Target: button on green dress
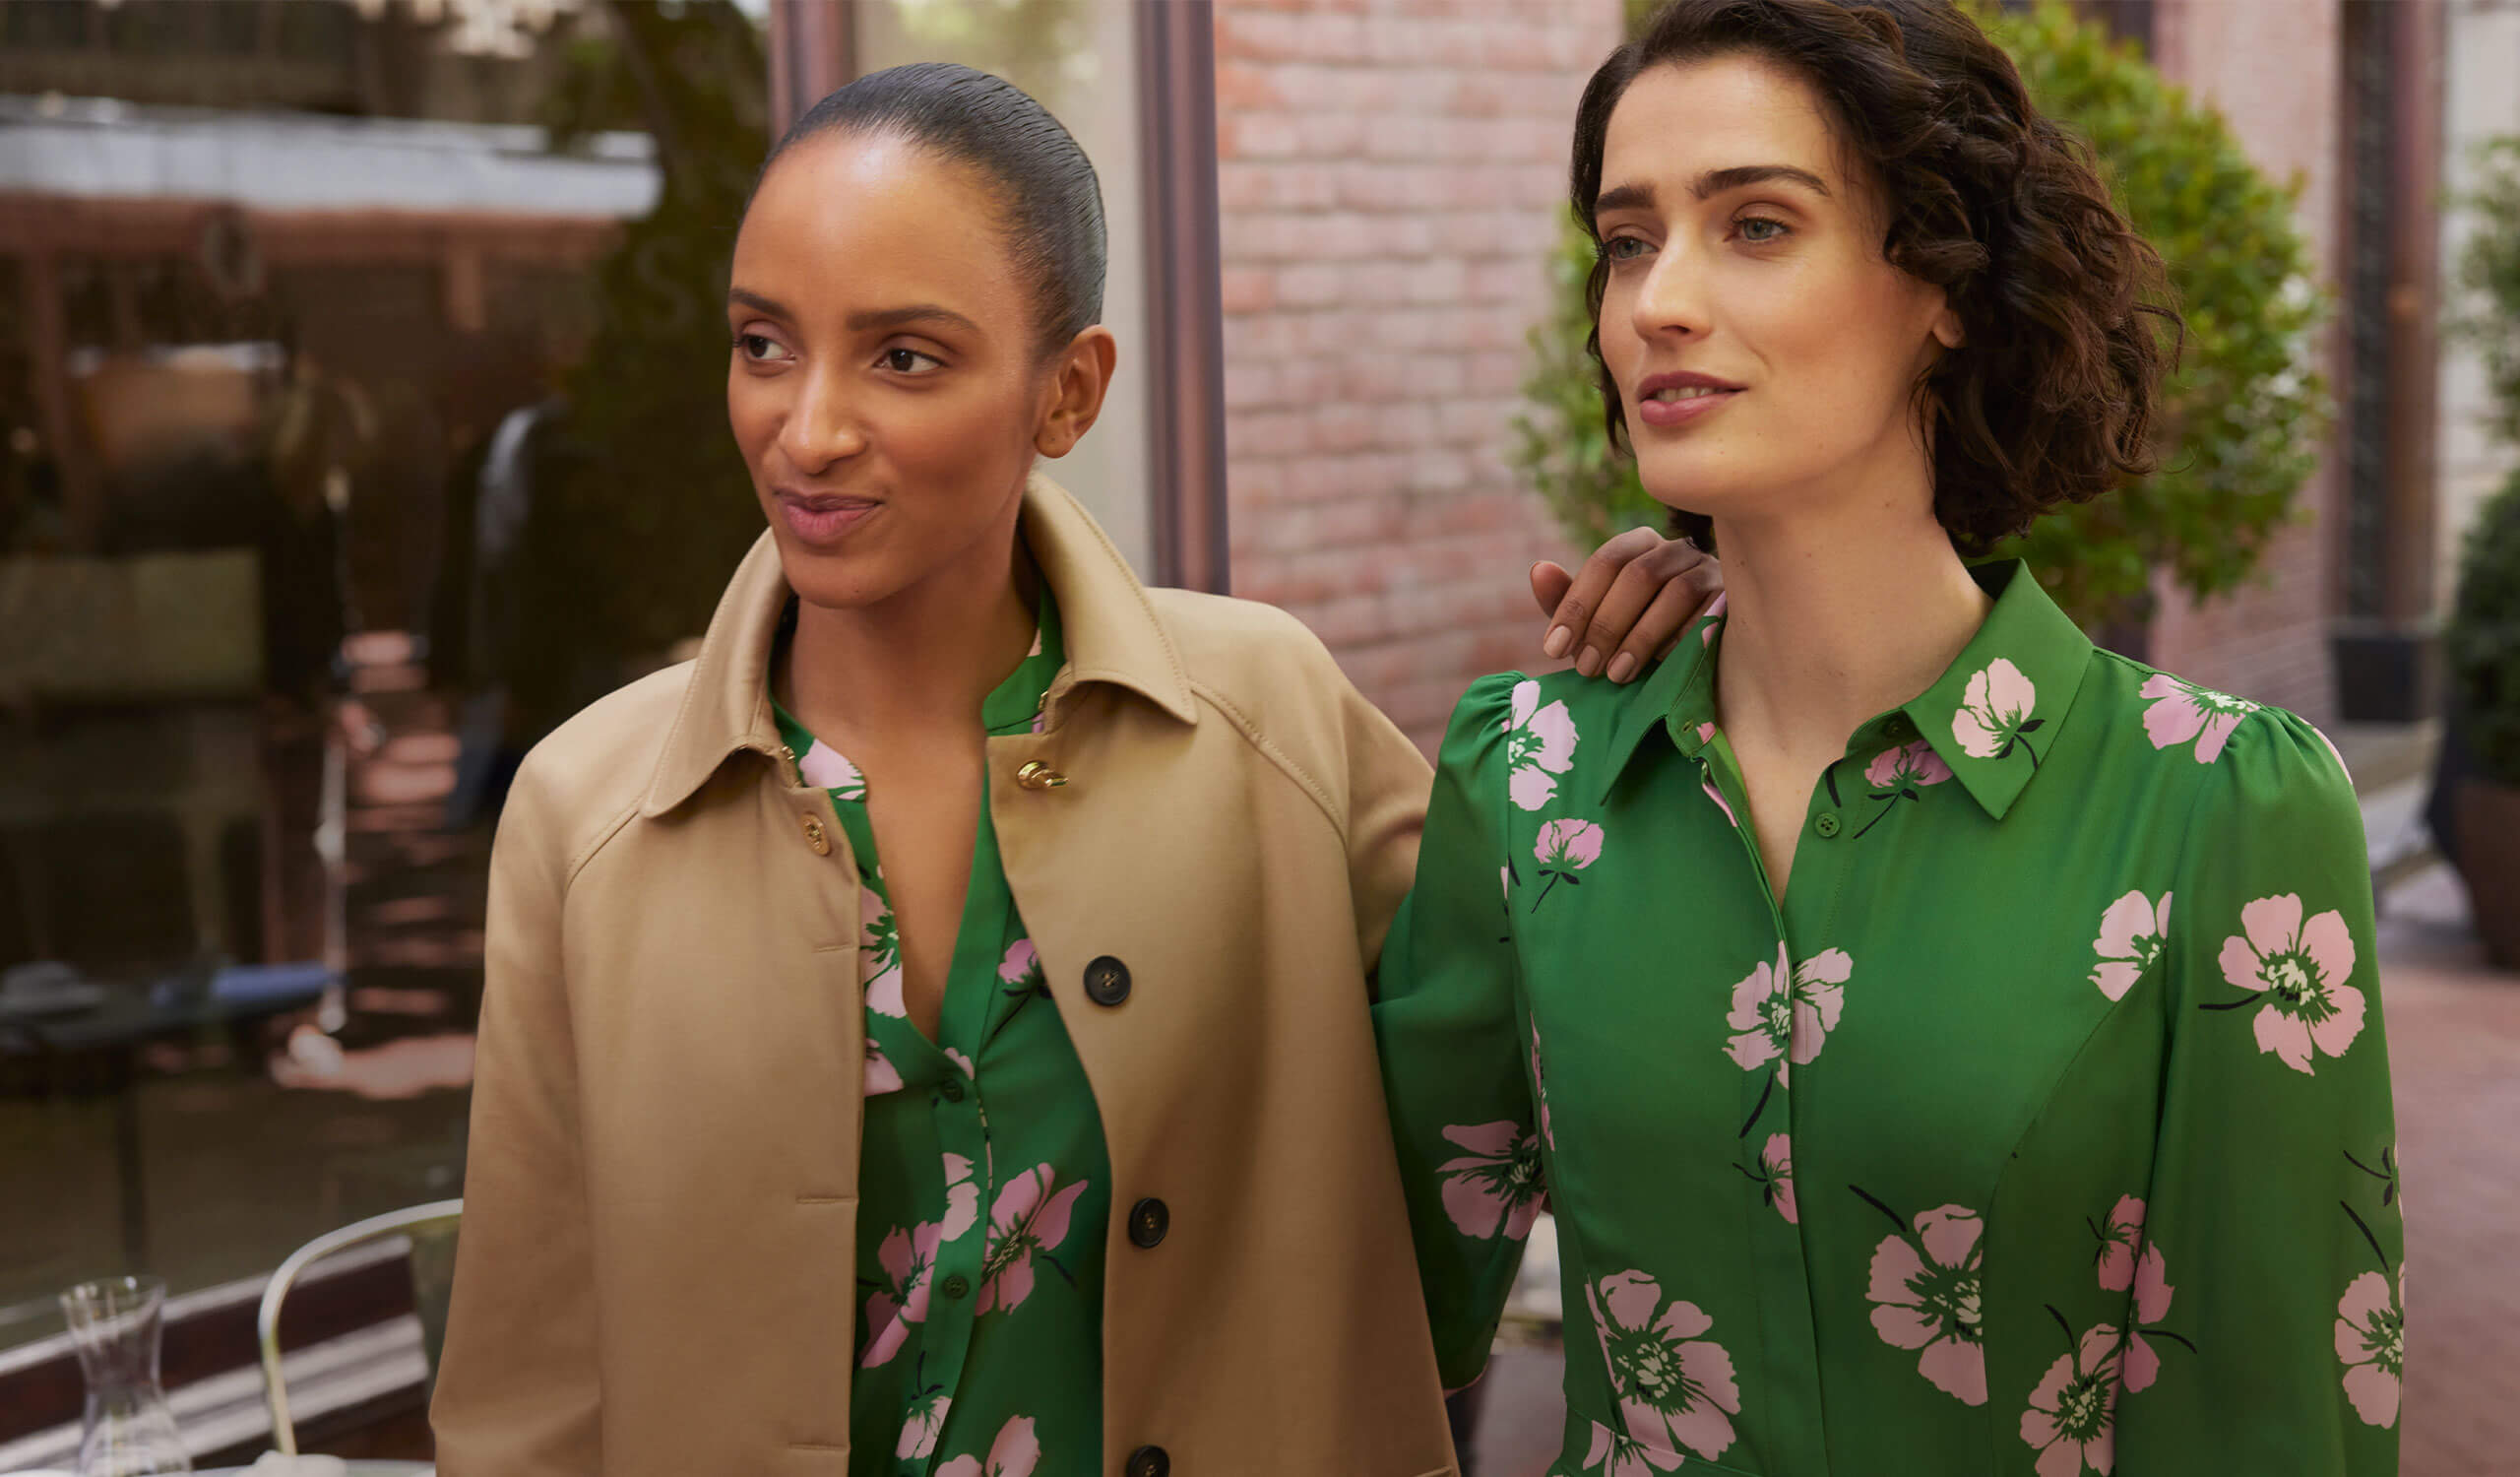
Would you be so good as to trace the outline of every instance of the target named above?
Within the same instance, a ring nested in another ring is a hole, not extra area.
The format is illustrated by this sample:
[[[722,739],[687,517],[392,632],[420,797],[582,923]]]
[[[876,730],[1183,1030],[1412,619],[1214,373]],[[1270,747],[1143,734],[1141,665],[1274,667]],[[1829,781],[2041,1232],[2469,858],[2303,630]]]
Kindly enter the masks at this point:
[[[1376,1022],[1429,1311],[1448,1385],[1480,1370],[1527,1232],[1544,1197],[1557,1218],[1565,1313],[1567,1425],[1553,1474],[1736,1473],[2192,1477],[2395,1473],[2402,1338],[2402,1230],[2366,857],[2352,786],[2325,738],[2293,715],[2209,692],[2093,647],[2017,564],[1975,570],[1994,609],[1960,659],[1924,695],[1860,727],[1810,799],[1784,905],[1767,885],[1714,700],[1724,617],[1704,618],[1648,680],[1623,688],[1567,675],[1483,677],[1463,699],[1444,741],[1417,883],[1382,961]]]
[[[863,1307],[850,1411],[851,1477],[1083,1477],[1101,1468],[1101,1329],[1110,1177],[1096,1102],[1010,894],[985,802],[935,1042],[908,1020],[898,943],[858,769],[780,709],[776,721],[805,784],[827,788],[860,871],[865,917],[866,1058],[857,1224],[857,1281]],[[1044,589],[1035,651],[983,701],[982,722],[991,736],[1030,732],[1064,660],[1056,608]]]

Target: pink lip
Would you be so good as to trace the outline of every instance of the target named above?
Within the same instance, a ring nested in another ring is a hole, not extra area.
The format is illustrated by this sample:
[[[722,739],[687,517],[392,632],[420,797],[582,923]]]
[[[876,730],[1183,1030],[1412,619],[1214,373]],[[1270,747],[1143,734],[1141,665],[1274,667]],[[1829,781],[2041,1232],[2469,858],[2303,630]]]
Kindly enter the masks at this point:
[[[1667,428],[1691,423],[1726,405],[1744,389],[1735,383],[1700,373],[1683,371],[1652,375],[1639,383],[1635,392],[1637,417],[1648,425]],[[1723,392],[1672,402],[1654,401],[1648,397],[1669,388],[1701,388]]]
[[[836,546],[882,507],[880,500],[827,494],[810,494],[784,488],[775,493],[783,520],[790,533],[802,544],[819,546]]]

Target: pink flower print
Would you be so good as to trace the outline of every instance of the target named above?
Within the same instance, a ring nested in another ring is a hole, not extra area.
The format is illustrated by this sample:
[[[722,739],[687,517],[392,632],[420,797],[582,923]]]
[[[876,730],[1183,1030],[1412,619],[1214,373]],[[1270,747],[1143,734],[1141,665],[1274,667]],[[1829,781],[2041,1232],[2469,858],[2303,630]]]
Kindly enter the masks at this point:
[[[1444,1163],[1438,1171],[1443,1181],[1441,1195],[1448,1214],[1463,1235],[1483,1240],[1502,1235],[1513,1242],[1525,1238],[1538,1214],[1544,1191],[1540,1139],[1507,1120],[1480,1125],[1447,1125],[1442,1136],[1469,1153]]]
[[[2124,1195],[2116,1202],[2099,1233],[2101,1245],[2096,1260],[2099,1285],[2105,1290],[2125,1291],[2132,1285],[2139,1251],[2143,1246],[2142,1232],[2146,1214],[2146,1202],[2132,1195]]]
[[[1738,831],[1739,825],[1735,812],[1711,778],[1702,782],[1705,793],[1722,810],[1729,825]]]
[[[902,1089],[906,1083],[898,1069],[889,1060],[870,1032],[864,1042],[864,1065],[863,1096],[872,1097]]]
[[[1540,682],[1528,679],[1517,683],[1510,692],[1510,712],[1506,722],[1509,793],[1514,804],[1527,811],[1539,809],[1556,794],[1557,778],[1569,769],[1579,735],[1563,700],[1540,706]]]
[[[1000,1192],[990,1211],[989,1237],[981,1270],[982,1285],[976,1312],[982,1316],[994,1310],[1011,1312],[1028,1298],[1034,1286],[1033,1258],[1038,1252],[1064,1275],[1068,1275],[1051,1254],[1070,1233],[1074,1204],[1088,1186],[1082,1181],[1057,1188],[1055,1173],[1046,1163],[1014,1177]]]
[[[1703,646],[1711,648],[1717,631],[1723,623],[1722,618],[1727,612],[1728,594],[1720,592],[1701,613],[1702,623],[1698,634]]]
[[[1783,1056],[1796,1065],[1814,1060],[1839,1021],[1843,1006],[1843,986],[1851,976],[1851,958],[1844,950],[1830,949],[1790,969],[1785,945],[1780,943],[1776,961],[1757,965],[1751,974],[1735,985],[1727,1023],[1735,1033],[1726,1048],[1737,1064],[1752,1071]],[[1780,1084],[1787,1081],[1788,1065],[1781,1060],[1777,1071]]]
[[[976,1066],[969,1056],[955,1048],[943,1048],[942,1053],[957,1069],[968,1079],[976,1078]]]
[[[1550,878],[1534,902],[1534,912],[1560,880],[1579,885],[1578,873],[1598,861],[1603,845],[1603,829],[1598,823],[1562,817],[1543,824],[1534,850],[1543,873]]]
[[[1799,1224],[1793,1176],[1791,1140],[1787,1133],[1775,1133],[1768,1138],[1761,1151],[1759,1168],[1753,1178],[1764,1186],[1766,1199],[1788,1224]]]
[[[2040,1452],[2036,1462],[2037,1477],[2076,1477],[2087,1469],[2107,1477],[2113,1468],[2113,1423],[2120,1358],[2117,1329],[2102,1324],[2086,1332],[2076,1350],[2056,1360],[2036,1387],[2020,1423],[2021,1438]]]
[[[1880,807],[1854,835],[1858,840],[1890,813],[1900,800],[1920,801],[1922,788],[1938,785],[1952,778],[1952,771],[1926,741],[1921,738],[1879,753],[1864,770],[1865,780]]]
[[[867,1009],[892,1018],[907,1018],[898,930],[887,901],[872,886],[860,886],[863,938],[860,948]]]
[[[1040,1453],[1033,1417],[1018,1417],[1009,1421],[999,1432],[984,1462],[979,1457],[969,1455],[959,1457],[936,1469],[934,1477],[1030,1477],[1038,1464]]]
[[[1651,1477],[1652,1473],[1677,1470],[1687,1460],[1683,1453],[1650,1446],[1626,1435],[1595,1422],[1592,1426],[1592,1438],[1583,1470],[1601,1477]]]
[[[951,1398],[939,1386],[914,1394],[909,1405],[909,1414],[897,1444],[896,1456],[903,1459],[925,1458],[932,1454],[952,1403]]]
[[[1775,962],[1762,961],[1733,988],[1732,1005],[1726,1022],[1734,1032],[1726,1051],[1744,1070],[1754,1071],[1785,1055],[1791,1041],[1792,1023],[1791,977],[1786,947],[1781,941]],[[1781,1080],[1787,1075],[1787,1066],[1780,1064],[1778,1074]]]
[[[2313,1073],[2313,1052],[2340,1058],[2359,1036],[2364,1019],[2364,994],[2346,983],[2357,964],[2354,940],[2339,911],[2329,910],[2303,920],[2303,904],[2296,894],[2255,900],[2241,909],[2242,935],[2227,936],[2219,957],[2224,978],[2232,987],[2266,998],[2253,1023],[2258,1047],[2303,1074]],[[2245,999],[2208,1008],[2234,1008],[2248,1003]]]
[[[1006,986],[1033,986],[1041,983],[1042,971],[1034,943],[1028,938],[1019,941],[1009,947],[998,969],[998,978]]]
[[[1731,1417],[1739,1411],[1738,1390],[1730,1354],[1715,1342],[1699,1337],[1710,1330],[1712,1319],[1692,1303],[1673,1301],[1666,1307],[1660,1286],[1644,1272],[1632,1270],[1609,1276],[1585,1291],[1628,1436],[1647,1447],[1675,1452],[1683,1445],[1711,1462],[1735,1440]]]
[[[1926,740],[1921,738],[1881,752],[1865,769],[1865,781],[1874,791],[1894,791],[1938,785],[1952,778],[1952,771]]]
[[[2045,721],[2032,717],[2036,696],[2035,685],[2008,660],[1998,659],[1971,676],[1966,686],[1963,703],[1951,720],[1954,737],[1966,754],[1983,759],[2001,759],[2009,756],[2024,735],[2036,731]],[[2029,750],[2035,768],[2039,759],[2035,750]]]
[[[2364,1272],[2350,1283],[2339,1305],[2334,1336],[2337,1355],[2347,1368],[2342,1383],[2359,1416],[2368,1425],[2384,1428],[2395,1426],[2399,1410],[2403,1360],[2404,1322],[2402,1289],[2403,1275],[2393,1278],[2381,1272]]]
[[[2147,1208],[2143,1200],[2128,1194],[2119,1198],[2100,1232],[2101,1249],[2096,1261],[2099,1286],[2108,1291],[2130,1291],[2132,1309],[2121,1373],[2123,1385],[2129,1392],[2147,1389],[2159,1377],[2159,1354],[2143,1336],[2142,1330],[2167,1317],[2175,1291],[2166,1278],[2166,1261],[2160,1250],[2142,1235]]]
[[[1896,1348],[1922,1350],[1918,1371],[1932,1384],[1970,1406],[1984,1405],[1987,1398],[1984,1348],[1982,1220],[1978,1212],[1947,1204],[1916,1217],[1914,1237],[1904,1232],[1883,1239],[1871,1259],[1868,1298],[1874,1305],[1870,1318],[1880,1338]]]
[[[939,1225],[939,1243],[959,1240],[977,1221],[978,1187],[974,1179],[972,1161],[964,1156],[945,1152],[941,1157],[947,1203],[945,1215]]]
[[[2110,1001],[2119,1000],[2156,963],[2166,942],[2173,894],[2165,892],[2156,906],[2139,891],[2131,891],[2106,909],[2094,946],[2098,959],[2090,980]]]
[[[868,1299],[865,1323],[869,1339],[860,1361],[863,1368],[876,1368],[891,1361],[907,1341],[912,1324],[922,1322],[929,1304],[930,1284],[941,1238],[939,1225],[929,1223],[911,1228],[894,1228],[879,1246],[877,1257],[886,1279]]]
[[[2147,735],[2158,750],[2194,740],[2193,758],[2199,763],[2213,763],[2239,723],[2260,705],[2206,689],[2163,674],[2153,674],[2140,689],[2140,696],[2152,700],[2143,717]]]
[[[866,794],[862,773],[848,759],[817,738],[797,761],[798,774],[808,785],[833,792],[835,800],[863,802]]]
[[[1704,721],[1698,725],[1696,733],[1698,740],[1701,745],[1712,742],[1716,736],[1718,731],[1717,725],[1711,721]]]

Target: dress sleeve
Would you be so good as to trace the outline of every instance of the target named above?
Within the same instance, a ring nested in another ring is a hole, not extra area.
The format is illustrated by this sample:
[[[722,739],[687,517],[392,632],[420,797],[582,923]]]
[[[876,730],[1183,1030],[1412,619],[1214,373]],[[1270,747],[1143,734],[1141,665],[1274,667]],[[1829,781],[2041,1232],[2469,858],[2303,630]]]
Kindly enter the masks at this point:
[[[1468,1385],[1483,1368],[1531,1228],[1543,1201],[1541,1146],[1526,1070],[1528,1051],[1520,1016],[1517,959],[1508,935],[1502,881],[1505,726],[1514,674],[1480,679],[1458,706],[1442,745],[1413,890],[1401,907],[1383,955],[1374,1014],[1393,1130],[1440,1372],[1447,1389]]]
[[[2356,797],[2332,746],[2307,723],[2271,708],[2249,715],[2220,753],[2188,829],[2174,897],[2162,899],[2170,954],[2164,1000],[2170,1049],[2142,1251],[2132,1260],[2116,1445],[2118,1470],[2153,1477],[2281,1471],[2296,1477],[2380,1477],[2397,1472],[2403,1330],[2403,1238],[2389,1067],[2366,851]]]
[[[438,1471],[449,1477],[594,1477],[603,1469],[589,1217],[583,1188],[576,1062],[561,944],[565,859],[544,787],[531,758],[517,778],[501,822],[489,881],[484,980],[456,1280],[432,1411]]]

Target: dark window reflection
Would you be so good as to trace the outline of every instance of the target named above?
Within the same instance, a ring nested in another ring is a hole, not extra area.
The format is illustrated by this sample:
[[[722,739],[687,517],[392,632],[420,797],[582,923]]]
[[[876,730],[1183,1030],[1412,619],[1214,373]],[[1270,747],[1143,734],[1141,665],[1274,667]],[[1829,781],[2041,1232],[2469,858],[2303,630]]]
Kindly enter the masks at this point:
[[[761,36],[732,4],[563,6],[542,30],[482,21],[483,6],[338,0],[0,0],[0,122],[26,143],[0,168],[0,1163],[16,1212],[0,1218],[0,1350],[59,1331],[52,1297],[71,1282],[126,1270],[161,1273],[181,1293],[257,1275],[322,1230],[459,1190],[489,838],[515,760],[558,720],[692,638],[758,519],[721,435],[724,336],[714,324],[733,211],[762,152]],[[0,1446],[48,1418],[0,1403]]]

